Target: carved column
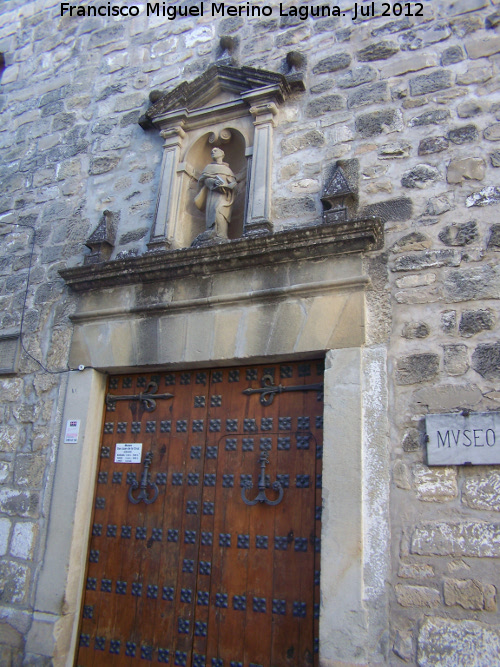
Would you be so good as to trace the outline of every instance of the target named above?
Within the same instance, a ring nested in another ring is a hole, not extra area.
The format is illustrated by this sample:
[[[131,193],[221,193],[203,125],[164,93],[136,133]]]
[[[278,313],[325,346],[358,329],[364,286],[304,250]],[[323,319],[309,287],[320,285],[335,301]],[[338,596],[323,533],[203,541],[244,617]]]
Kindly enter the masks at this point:
[[[165,140],[161,170],[160,183],[152,232],[148,246],[149,251],[167,250],[172,247],[174,237],[181,178],[176,171],[180,160],[180,152],[185,133],[181,125],[176,127],[162,130],[159,135]]]
[[[273,137],[274,117],[277,112],[277,105],[271,102],[252,106],[249,111],[254,117],[254,124],[255,128],[248,199],[248,206],[244,231],[244,235],[260,235],[272,232],[271,209],[272,150],[273,146]]]

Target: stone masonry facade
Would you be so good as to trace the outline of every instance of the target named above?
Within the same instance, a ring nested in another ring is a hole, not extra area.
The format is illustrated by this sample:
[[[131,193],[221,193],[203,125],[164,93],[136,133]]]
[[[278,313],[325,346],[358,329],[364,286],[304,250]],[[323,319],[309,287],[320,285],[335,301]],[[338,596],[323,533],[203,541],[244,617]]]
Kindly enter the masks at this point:
[[[500,615],[498,604],[500,561],[500,473],[498,467],[427,467],[423,420],[427,413],[500,410],[500,4],[499,0],[436,0],[422,3],[422,16],[381,16],[384,3],[374,2],[375,16],[353,20],[353,3],[340,4],[344,16],[302,18],[288,13],[294,3],[272,3],[272,17],[147,17],[144,3],[138,17],[61,17],[60,4],[50,0],[0,2],[0,51],[3,55],[0,101],[3,121],[0,130],[0,335],[24,332],[17,373],[0,378],[0,665],[53,665],[51,657],[26,653],[24,644],[31,627],[37,581],[46,545],[50,494],[59,437],[69,354],[76,300],[58,271],[83,264],[86,242],[106,209],[119,219],[112,260],[146,254],[159,183],[162,140],[155,131],[144,131],[137,122],[150,105],[150,91],[167,91],[202,74],[217,61],[303,77],[306,91],[293,93],[279,111],[274,130],[272,201],[274,231],[322,223],[321,193],[336,164],[355,176],[358,216],[378,216],[385,223],[385,248],[364,254],[365,272],[372,282],[366,294],[366,346],[384,346],[388,356],[391,487],[391,528],[390,625],[387,629],[385,665],[454,666],[500,665]]]

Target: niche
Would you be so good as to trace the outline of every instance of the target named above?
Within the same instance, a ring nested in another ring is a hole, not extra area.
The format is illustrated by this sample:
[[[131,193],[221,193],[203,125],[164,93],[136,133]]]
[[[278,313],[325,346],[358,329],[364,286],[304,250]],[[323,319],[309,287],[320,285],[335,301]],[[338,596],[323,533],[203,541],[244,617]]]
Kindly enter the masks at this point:
[[[199,137],[185,152],[180,167],[183,173],[183,178],[181,199],[182,233],[178,238],[183,246],[195,245],[199,246],[214,241],[214,236],[207,233],[207,219],[206,210],[198,208],[195,201],[202,187],[198,182],[206,166],[214,162],[211,153],[213,148],[217,147],[224,152],[223,162],[227,164],[234,175],[236,182],[233,192],[230,214],[230,220],[227,231],[227,239],[235,239],[243,236],[246,208],[247,163],[245,139],[241,132],[234,128],[227,127],[218,132],[208,132]]]

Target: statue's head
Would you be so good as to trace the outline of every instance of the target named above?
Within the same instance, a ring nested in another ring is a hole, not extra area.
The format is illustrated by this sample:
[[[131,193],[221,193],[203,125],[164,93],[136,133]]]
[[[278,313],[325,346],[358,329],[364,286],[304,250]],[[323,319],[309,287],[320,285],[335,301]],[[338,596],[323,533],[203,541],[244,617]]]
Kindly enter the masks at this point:
[[[217,147],[214,147],[211,152],[212,159],[216,161],[216,160],[224,158],[225,154],[223,150]]]

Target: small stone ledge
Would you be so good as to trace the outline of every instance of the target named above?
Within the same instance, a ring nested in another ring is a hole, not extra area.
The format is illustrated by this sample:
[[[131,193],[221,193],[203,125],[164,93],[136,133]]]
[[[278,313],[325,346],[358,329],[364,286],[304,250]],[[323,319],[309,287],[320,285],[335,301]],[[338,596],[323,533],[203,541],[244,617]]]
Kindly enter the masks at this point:
[[[263,236],[241,238],[222,244],[200,248],[189,248],[151,253],[142,256],[110,261],[62,270],[60,274],[70,288],[78,292],[82,292],[127,284],[137,284],[170,280],[186,276],[198,276],[243,269],[248,267],[263,266],[303,259],[315,259],[333,255],[362,252],[379,249],[383,247],[383,224],[379,218],[369,217],[341,223],[326,224],[297,228]]]

